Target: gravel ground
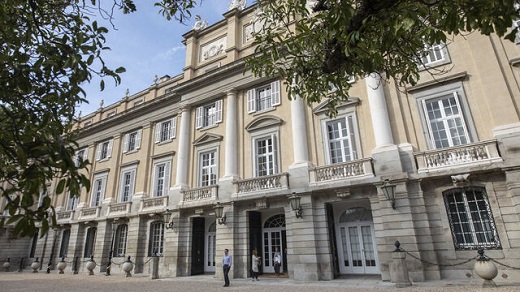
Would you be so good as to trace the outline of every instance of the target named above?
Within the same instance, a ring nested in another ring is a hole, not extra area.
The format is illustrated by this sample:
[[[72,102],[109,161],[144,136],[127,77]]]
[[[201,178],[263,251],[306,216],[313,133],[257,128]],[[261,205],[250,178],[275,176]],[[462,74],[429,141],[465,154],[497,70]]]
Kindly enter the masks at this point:
[[[92,291],[114,291],[137,292],[150,291],[154,292],[169,291],[265,291],[273,292],[280,291],[288,292],[293,291],[375,291],[392,290],[405,292],[410,291],[464,291],[471,290],[471,292],[520,291],[520,283],[501,283],[495,288],[482,288],[480,281],[468,281],[456,283],[447,281],[416,283],[411,287],[403,288],[395,288],[394,284],[382,281],[373,277],[357,277],[330,281],[308,282],[300,282],[285,278],[260,278],[259,282],[248,279],[231,279],[231,287],[222,287],[223,281],[215,278],[211,275],[160,279],[152,280],[147,276],[139,275],[126,278],[121,274],[106,276],[100,274],[91,276],[66,274],[60,275],[55,272],[48,274],[41,272],[37,273],[25,272],[0,272],[0,291],[32,291],[73,292]]]

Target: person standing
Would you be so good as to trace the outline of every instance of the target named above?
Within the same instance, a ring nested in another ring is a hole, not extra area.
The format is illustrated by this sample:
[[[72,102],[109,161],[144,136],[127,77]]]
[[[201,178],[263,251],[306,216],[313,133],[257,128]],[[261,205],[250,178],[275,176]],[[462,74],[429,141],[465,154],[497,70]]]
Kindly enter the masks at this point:
[[[223,258],[222,262],[223,266],[224,280],[225,282],[224,287],[229,287],[230,283],[228,273],[229,275],[230,268],[232,264],[232,257],[229,253],[229,249],[225,249]]]
[[[276,247],[273,259],[274,263],[274,268],[276,276],[280,275],[281,257],[280,250],[279,252],[279,247]]]
[[[252,280],[253,282],[256,278],[256,281],[259,281],[258,277],[259,271],[259,267],[261,263],[260,260],[261,258],[257,256],[257,250],[255,249],[253,249],[252,254],[252,262],[251,260],[252,266]]]

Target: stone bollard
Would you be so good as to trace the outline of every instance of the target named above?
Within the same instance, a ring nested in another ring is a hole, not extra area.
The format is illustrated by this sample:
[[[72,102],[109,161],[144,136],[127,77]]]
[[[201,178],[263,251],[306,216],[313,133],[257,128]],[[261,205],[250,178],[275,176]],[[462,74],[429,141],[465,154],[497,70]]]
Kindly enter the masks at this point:
[[[62,259],[59,263],[58,261],[57,267],[59,271],[59,274],[64,274],[64,269],[66,268],[67,264],[64,259],[64,257],[62,257]]]
[[[38,269],[40,266],[39,259],[37,256],[36,259],[31,265],[32,270],[33,268],[33,273],[38,273]]]
[[[484,255],[484,251],[481,247],[478,251],[479,255],[475,264],[474,269],[477,275],[484,279],[483,287],[495,287],[497,286],[493,279],[498,275],[498,270],[496,266],[488,257]]]
[[[401,288],[411,286],[412,284],[409,279],[408,269],[406,263],[406,253],[400,247],[400,242],[397,240],[395,244],[396,248],[392,255],[393,260],[390,266],[391,271],[390,272],[391,278],[391,282],[395,283],[397,288]]]
[[[152,259],[152,274],[151,279],[159,279],[159,258],[156,254]]]
[[[126,273],[125,277],[132,277],[131,272],[134,266],[130,259],[132,257],[128,256],[127,260],[123,263],[122,268],[125,273]]]
[[[94,270],[96,266],[96,262],[93,260],[93,256],[91,255],[90,259],[87,261],[86,266],[87,270],[89,271],[89,275],[94,275],[93,269]]]
[[[4,272],[9,272],[9,269],[11,265],[10,260],[10,258],[7,258],[6,262],[3,263],[3,266]]]

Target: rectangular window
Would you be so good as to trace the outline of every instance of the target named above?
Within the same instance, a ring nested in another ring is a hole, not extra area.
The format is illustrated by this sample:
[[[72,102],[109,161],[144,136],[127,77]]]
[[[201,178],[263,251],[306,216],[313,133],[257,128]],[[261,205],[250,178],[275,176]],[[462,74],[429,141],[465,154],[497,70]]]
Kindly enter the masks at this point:
[[[149,249],[148,256],[161,256],[163,253],[164,230],[164,223],[162,222],[157,222],[159,221],[151,223],[150,234]]]
[[[60,258],[67,257],[69,241],[70,239],[70,229],[67,229],[63,230],[62,238],[60,247],[59,256]]]
[[[107,140],[109,141],[105,141],[98,144],[97,149],[96,161],[105,160],[111,157],[112,145],[113,141],[111,140]]]
[[[68,211],[75,210],[78,203],[78,197],[75,196],[71,197],[70,196],[70,192],[68,195],[68,198],[66,210]]]
[[[208,186],[217,184],[217,171],[216,154],[216,150],[206,152],[199,154],[199,186],[203,187],[204,186]]]
[[[325,126],[327,138],[327,143],[329,158],[331,164],[340,163],[354,160],[358,158],[357,148],[356,143],[353,116],[351,113],[350,115],[334,120],[326,122]]]
[[[420,62],[422,66],[431,66],[440,65],[449,62],[449,60],[447,54],[447,49],[445,44],[435,44],[433,45],[425,45],[423,54],[422,54]]]
[[[96,234],[97,229],[94,227],[92,227],[87,230],[84,252],[84,257],[87,258],[93,255],[94,255],[95,240]]]
[[[469,188],[467,189],[460,189],[450,190],[444,193],[444,198],[454,242],[456,249],[492,248],[498,248],[500,245],[495,225],[484,188]]]
[[[248,104],[248,113],[260,112],[271,109],[281,104],[280,97],[280,81],[276,81],[264,86],[252,89],[247,92]]]
[[[198,107],[196,110],[196,128],[199,129],[213,126],[221,122],[222,122],[222,99],[217,101],[203,106]]]
[[[423,106],[432,143],[435,149],[439,149],[449,147],[466,144],[470,142],[469,134],[466,125],[457,92],[453,92],[450,94],[444,95],[434,99],[423,100]]]
[[[134,193],[135,177],[136,171],[135,167],[131,169],[124,169],[122,172],[120,184],[120,202],[125,202],[130,201]]]
[[[106,186],[107,174],[102,174],[104,175],[98,175],[94,178],[94,182],[92,190],[91,207],[101,206],[102,202],[104,199],[105,190]]]
[[[161,163],[156,163],[154,166],[154,180],[153,195],[154,197],[158,197],[163,196],[168,194],[167,192],[169,189],[170,166],[170,162],[159,162]]]
[[[260,138],[254,139],[255,152],[255,169],[256,171],[255,176],[257,177],[270,175],[278,173],[278,163],[277,138],[275,134],[271,134],[271,135]]]
[[[123,150],[124,153],[131,152],[135,151],[140,148],[142,130],[138,130],[126,134],[124,135]]]
[[[32,241],[29,256],[30,258],[34,258],[35,256],[37,244],[39,236],[38,237],[39,230],[37,229],[32,239]]]
[[[77,151],[75,156],[74,159],[75,166],[78,167],[80,166],[82,162],[86,161],[88,157],[88,149],[86,148],[82,149]]]
[[[176,127],[176,117],[171,119],[160,122],[159,121],[156,125],[155,132],[155,143],[159,143],[171,140],[175,137]]]
[[[124,257],[126,253],[126,245],[127,241],[128,225],[126,224],[119,224],[117,228],[116,233],[114,245],[115,244],[113,257]]]

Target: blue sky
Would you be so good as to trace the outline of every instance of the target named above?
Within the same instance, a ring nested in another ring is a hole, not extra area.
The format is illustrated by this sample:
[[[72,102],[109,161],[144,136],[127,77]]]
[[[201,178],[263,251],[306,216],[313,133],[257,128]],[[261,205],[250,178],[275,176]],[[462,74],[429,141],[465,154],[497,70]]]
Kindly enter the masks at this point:
[[[107,41],[106,45],[112,49],[103,53],[104,60],[108,67],[114,69],[121,66],[126,67],[126,72],[121,74],[122,82],[117,87],[112,79],[105,78],[105,91],[100,91],[99,86],[100,79],[95,77],[90,84],[86,84],[82,87],[86,92],[86,98],[90,104],[80,104],[79,109],[84,116],[95,111],[99,108],[101,100],[104,100],[104,106],[112,104],[123,98],[128,87],[130,95],[145,89],[151,85],[156,74],[159,78],[165,75],[175,76],[181,73],[185,63],[185,48],[182,42],[182,35],[188,32],[194,23],[195,15],[199,15],[211,25],[223,19],[223,14],[227,11],[230,0],[205,0],[192,11],[192,18],[184,25],[174,20],[168,21],[158,13],[159,9],[153,6],[154,1],[142,1],[136,0],[137,12],[125,16],[120,12],[116,12],[113,22],[117,30],[112,29],[111,23],[99,19],[100,24],[108,28],[109,32],[106,36]],[[253,1],[249,0],[247,6],[251,5]]]

